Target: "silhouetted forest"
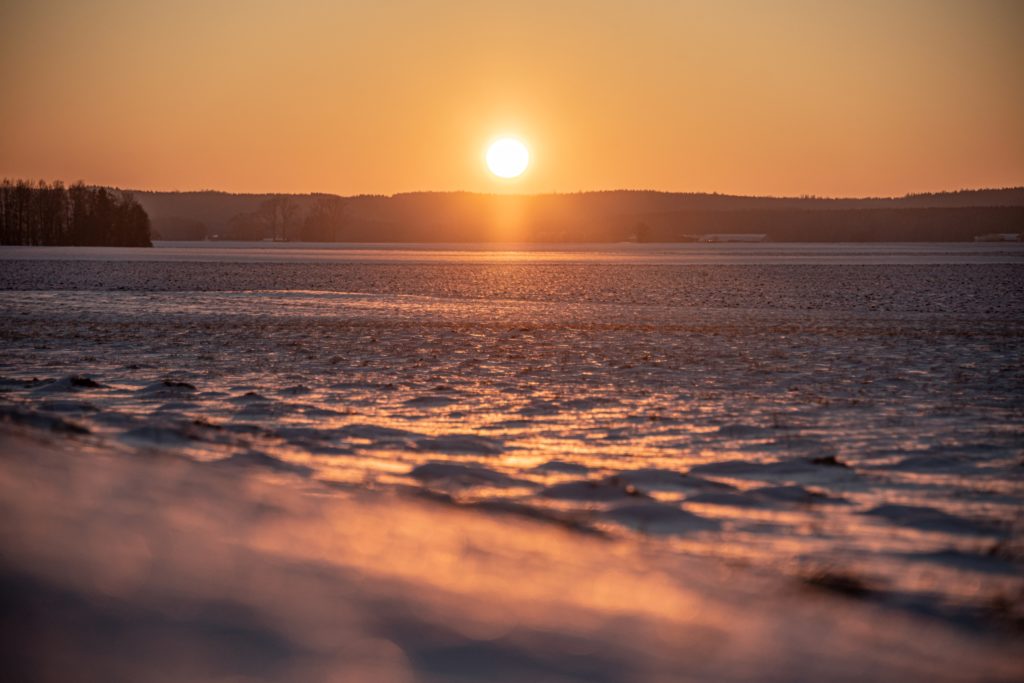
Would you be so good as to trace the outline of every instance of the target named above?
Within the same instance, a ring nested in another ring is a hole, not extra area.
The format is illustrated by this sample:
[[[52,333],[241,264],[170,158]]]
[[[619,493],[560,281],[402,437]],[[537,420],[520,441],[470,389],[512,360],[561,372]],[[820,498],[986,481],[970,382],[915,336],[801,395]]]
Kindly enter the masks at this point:
[[[535,195],[493,195],[458,192],[421,192],[388,196],[284,195],[231,194],[219,192],[139,192],[135,194],[153,219],[155,239],[209,239],[346,242],[459,242],[488,241],[562,242],[687,241],[709,233],[762,233],[775,241],[968,241],[978,234],[1024,231],[1024,187],[908,195],[895,198],[752,197],[714,194],[620,191]]]
[[[5,179],[0,184],[0,245],[19,245],[150,246],[150,221],[146,212],[130,193],[101,187],[89,187],[79,182],[66,188],[59,180],[51,184],[41,181],[36,184],[21,180],[13,181]]]
[[[223,239],[242,240],[253,240],[270,239],[277,241],[332,242],[341,239],[340,229],[344,227],[344,210],[347,202],[342,198],[329,195],[310,195],[308,201],[300,202],[288,195],[274,195],[262,201],[255,210],[236,214],[229,219],[222,235]]]

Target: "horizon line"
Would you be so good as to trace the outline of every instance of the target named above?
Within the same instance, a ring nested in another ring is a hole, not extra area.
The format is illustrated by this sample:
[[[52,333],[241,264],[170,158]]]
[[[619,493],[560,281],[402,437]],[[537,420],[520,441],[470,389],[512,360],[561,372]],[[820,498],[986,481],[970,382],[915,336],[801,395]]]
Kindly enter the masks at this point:
[[[192,189],[148,189],[125,187],[113,184],[88,183],[81,179],[69,182],[62,179],[47,180],[43,178],[32,179],[3,176],[0,182],[18,182],[24,180],[31,182],[63,183],[67,187],[79,183],[92,187],[102,187],[131,193],[192,194],[210,193],[237,196],[333,196],[341,198],[392,198],[410,195],[473,195],[493,197],[540,197],[624,193],[730,197],[760,199],[873,200],[899,199],[920,196],[975,192],[1024,190],[1024,184],[1000,186],[976,186],[947,189],[917,191],[886,195],[822,195],[810,193],[796,194],[777,194],[745,193],[710,190],[668,190],[649,188],[631,188],[621,187],[609,189],[557,190],[538,192],[512,192],[468,190],[463,189],[449,190],[424,189],[384,193],[365,192],[351,194],[323,191],[236,191],[210,188]]]
[[[963,187],[954,189],[931,190],[889,195],[819,195],[810,193],[800,194],[750,194],[716,191],[667,190],[647,188],[625,188],[535,192],[530,193],[494,192],[471,190],[413,190],[390,193],[364,193],[346,194],[322,191],[294,192],[270,191],[261,192],[221,190],[217,189],[171,190],[137,189],[106,186],[111,188],[134,193],[191,194],[211,193],[238,196],[333,196],[341,198],[392,198],[411,195],[472,195],[492,197],[541,197],[625,193],[728,197],[758,199],[804,199],[827,200],[876,200],[899,199],[920,196],[976,192],[1024,190],[1024,184],[1019,185]]]

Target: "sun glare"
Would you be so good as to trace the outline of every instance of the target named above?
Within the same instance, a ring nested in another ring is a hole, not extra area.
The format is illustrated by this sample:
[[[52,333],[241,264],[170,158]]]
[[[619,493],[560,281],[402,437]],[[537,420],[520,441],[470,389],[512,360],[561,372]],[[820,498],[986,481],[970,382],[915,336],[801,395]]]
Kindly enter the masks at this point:
[[[493,174],[501,178],[514,178],[520,176],[526,169],[529,163],[529,151],[521,141],[514,138],[502,138],[492,143],[488,149],[486,157],[487,166]]]

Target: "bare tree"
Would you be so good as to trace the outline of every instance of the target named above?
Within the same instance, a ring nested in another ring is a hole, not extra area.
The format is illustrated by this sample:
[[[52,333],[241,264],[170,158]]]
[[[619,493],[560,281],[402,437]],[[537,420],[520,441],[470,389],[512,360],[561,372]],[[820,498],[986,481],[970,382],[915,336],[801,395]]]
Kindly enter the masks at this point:
[[[0,185],[0,243],[28,245],[62,245],[151,246],[151,228],[148,215],[129,193],[98,187],[88,187],[79,182],[66,189],[60,181],[49,184],[43,181],[33,184],[23,180],[14,182],[5,179]]]
[[[289,241],[291,236],[294,232],[294,225],[298,207],[292,201],[290,197],[280,195],[270,197],[261,204],[258,214],[266,226],[272,241]]]

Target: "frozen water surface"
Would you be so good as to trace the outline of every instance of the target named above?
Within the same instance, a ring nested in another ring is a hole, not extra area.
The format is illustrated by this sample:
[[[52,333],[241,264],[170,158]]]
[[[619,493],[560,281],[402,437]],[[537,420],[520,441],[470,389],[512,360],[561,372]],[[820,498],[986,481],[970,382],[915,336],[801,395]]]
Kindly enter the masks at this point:
[[[0,248],[0,416],[9,430],[45,435],[85,451],[170,454],[217,465],[218,476],[270,478],[330,497],[371,490],[422,494],[489,519],[548,523],[584,537],[605,534],[617,548],[637,546],[682,561],[708,561],[869,599],[885,608],[986,632],[1018,629],[1024,614],[1024,248],[1018,245],[610,245],[582,248],[385,247],[164,246],[152,250]]]

